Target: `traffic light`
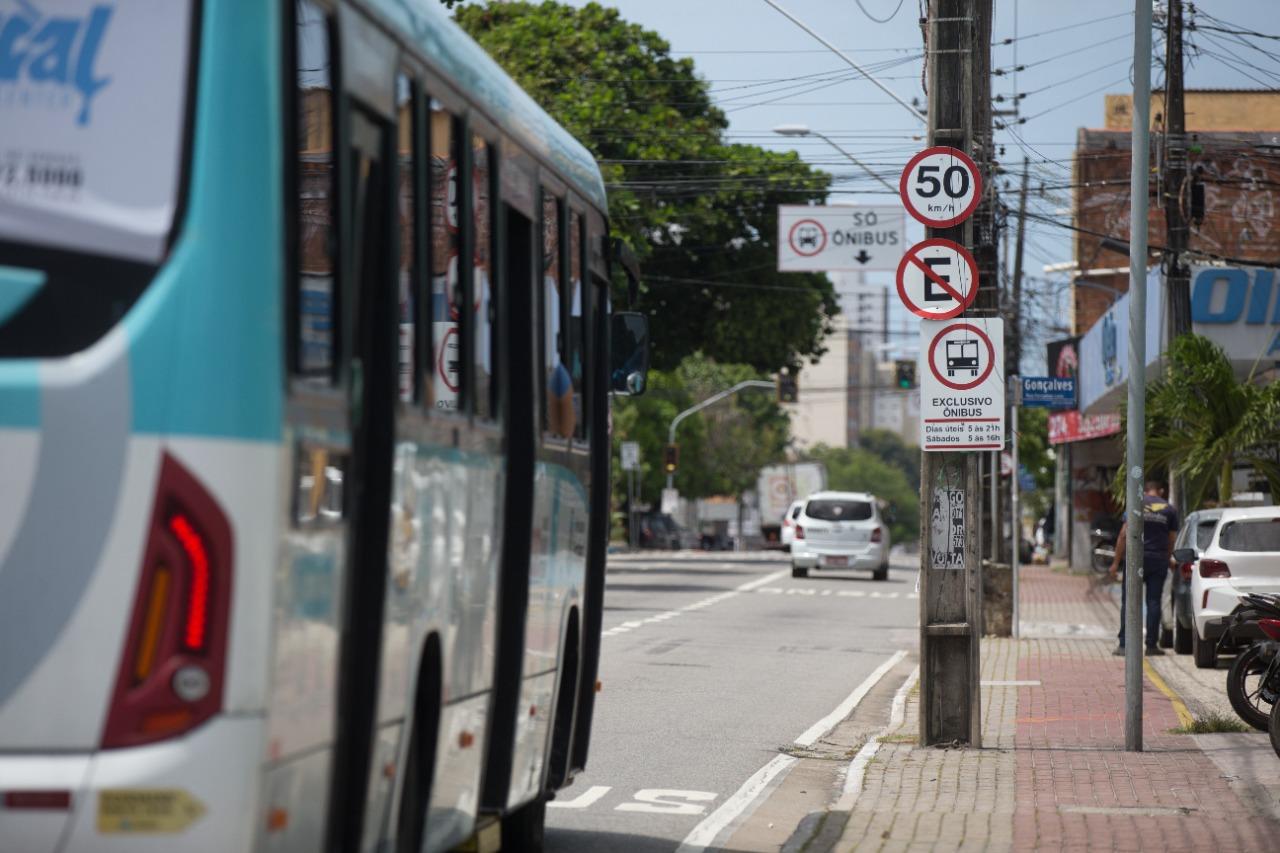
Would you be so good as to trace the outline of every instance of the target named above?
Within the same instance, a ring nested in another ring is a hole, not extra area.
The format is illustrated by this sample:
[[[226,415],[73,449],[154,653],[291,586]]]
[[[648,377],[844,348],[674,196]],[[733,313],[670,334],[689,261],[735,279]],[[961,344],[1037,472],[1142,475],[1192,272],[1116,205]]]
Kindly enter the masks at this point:
[[[673,474],[677,470],[678,464],[678,446],[674,444],[669,444],[665,446],[664,457],[664,469],[667,474]]]
[[[916,366],[916,362],[909,360],[900,360],[895,362],[895,374],[896,386],[900,389],[908,390],[917,387]]]
[[[798,400],[798,390],[797,377],[793,374],[785,373],[778,375],[777,382],[777,398],[780,403],[796,403]]]

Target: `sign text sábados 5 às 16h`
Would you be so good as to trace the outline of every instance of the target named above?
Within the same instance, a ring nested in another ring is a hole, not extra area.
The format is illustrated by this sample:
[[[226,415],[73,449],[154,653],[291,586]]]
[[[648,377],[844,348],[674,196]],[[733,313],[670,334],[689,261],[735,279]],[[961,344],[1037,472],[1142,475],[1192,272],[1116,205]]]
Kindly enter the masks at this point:
[[[920,345],[922,363],[917,372],[920,378],[921,448],[926,451],[947,451],[1003,448],[1004,441],[1003,320],[991,318],[962,318],[945,321],[922,321]]]

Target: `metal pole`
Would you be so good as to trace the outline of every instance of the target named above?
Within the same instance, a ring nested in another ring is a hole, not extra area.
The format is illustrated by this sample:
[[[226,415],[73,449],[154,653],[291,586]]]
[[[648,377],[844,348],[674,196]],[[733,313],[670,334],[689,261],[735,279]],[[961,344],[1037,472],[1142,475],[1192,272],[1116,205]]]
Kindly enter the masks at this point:
[[[1125,691],[1126,695],[1125,746],[1128,751],[1142,751],[1142,659],[1143,643],[1141,578],[1143,543],[1142,493],[1145,451],[1146,276],[1148,215],[1151,29],[1151,0],[1135,0],[1134,78],[1131,147],[1131,190],[1128,390],[1126,508],[1127,524],[1125,582]]]
[[[1019,638],[1019,600],[1018,596],[1021,542],[1019,468],[1019,426],[1020,378],[1014,375],[1013,380],[1011,415],[1011,443],[1012,463],[1011,486],[1011,515],[1012,519],[1011,584],[1012,608],[1011,625],[1013,638]]]
[[[746,388],[752,387],[763,388],[777,388],[776,383],[763,380],[745,380],[724,391],[720,392],[693,406],[677,414],[670,423],[668,435],[668,444],[674,444],[677,426],[687,417],[705,408]],[[673,488],[673,473],[668,473],[666,484],[667,489]]]

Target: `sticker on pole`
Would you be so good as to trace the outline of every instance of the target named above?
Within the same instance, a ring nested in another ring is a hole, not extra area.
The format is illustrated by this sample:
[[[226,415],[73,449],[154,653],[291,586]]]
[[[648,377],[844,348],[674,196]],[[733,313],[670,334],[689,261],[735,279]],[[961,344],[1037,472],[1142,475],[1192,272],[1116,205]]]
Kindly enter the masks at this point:
[[[921,448],[926,451],[1001,449],[1004,443],[1004,413],[1005,393],[1003,377],[1003,321],[995,318],[973,318],[963,320],[922,322],[920,348],[924,365],[919,372],[921,387]]]
[[[978,168],[972,159],[960,150],[945,146],[936,146],[921,151],[909,161],[900,178],[900,197],[907,212],[923,225],[940,228],[953,226],[962,222],[972,214],[981,196],[981,180]]]
[[[898,266],[896,279],[898,293],[904,305],[913,313],[927,320],[949,319],[962,313],[972,304],[977,294],[978,280],[976,263],[972,255],[962,246],[949,240],[934,238],[918,243],[904,254]]]

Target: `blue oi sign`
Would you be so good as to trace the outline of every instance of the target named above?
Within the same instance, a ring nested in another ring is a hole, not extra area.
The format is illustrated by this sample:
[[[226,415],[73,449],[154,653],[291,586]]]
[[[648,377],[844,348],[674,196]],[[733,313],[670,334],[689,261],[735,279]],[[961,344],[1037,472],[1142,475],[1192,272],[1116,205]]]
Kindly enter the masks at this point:
[[[1076,379],[1055,377],[1021,377],[1021,405],[1027,407],[1036,407],[1060,409],[1072,409],[1076,407]]]

